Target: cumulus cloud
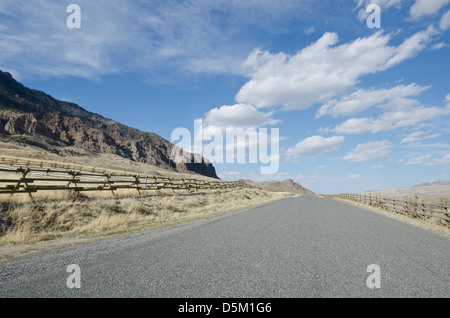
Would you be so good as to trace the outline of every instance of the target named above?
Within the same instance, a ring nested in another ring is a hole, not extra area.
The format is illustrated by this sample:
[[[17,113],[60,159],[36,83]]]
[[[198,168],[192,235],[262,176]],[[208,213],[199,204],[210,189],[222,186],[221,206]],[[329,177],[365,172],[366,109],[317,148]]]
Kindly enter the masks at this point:
[[[321,136],[314,136],[305,139],[293,147],[288,149],[284,154],[288,160],[294,160],[302,156],[306,156],[323,155],[330,154],[336,152],[345,140],[345,137],[341,136],[336,136],[328,138]]]
[[[416,19],[424,16],[431,15],[436,13],[442,8],[448,4],[450,3],[450,0],[417,0],[414,4],[410,9],[410,13],[411,17]]]
[[[386,35],[381,31],[365,38],[359,38],[347,44],[337,45],[338,37],[336,33],[325,33],[319,40],[292,56],[284,53],[273,54],[258,49],[251,53],[243,65],[251,79],[241,88],[235,99],[240,103],[252,104],[260,108],[282,105],[284,110],[298,110],[305,109],[316,103],[326,103],[333,97],[341,94],[358,83],[361,76],[380,72],[400,63],[406,59],[413,57],[423,50],[430,39],[437,32],[431,27],[426,30],[415,34],[396,47],[388,45],[392,35]]]
[[[382,114],[375,119],[366,117],[362,118],[353,118],[349,119],[343,123],[338,125],[333,129],[323,129],[320,131],[342,134],[355,135],[365,133],[375,133],[409,127],[414,127],[422,123],[438,117],[450,114],[450,105],[443,108],[435,107],[426,107],[422,106],[418,107],[407,107],[395,109],[386,112]],[[406,105],[410,102],[406,101]]]
[[[390,154],[393,146],[389,141],[383,140],[382,141],[374,142],[363,144],[358,145],[355,149],[351,150],[346,156],[341,159],[354,162],[367,162],[376,159],[383,158]]]
[[[205,114],[203,119],[196,121],[197,125],[195,139],[197,143],[203,147],[202,154],[210,161],[214,163],[232,163],[271,164],[270,168],[262,167],[261,173],[265,174],[267,173],[262,171],[271,171],[267,174],[272,174],[274,170],[278,171],[278,165],[280,157],[279,150],[279,143],[281,139],[278,128],[265,128],[279,123],[281,121],[271,118],[273,112],[266,113],[259,111],[255,106],[244,104],[237,104],[230,106],[224,106],[210,110],[209,112]],[[197,152],[202,151],[200,148]]]
[[[273,112],[266,113],[259,111],[255,106],[244,104],[238,104],[230,106],[224,106],[210,110],[205,116],[204,123],[211,126],[223,128],[233,127],[238,128],[257,128],[280,123],[280,120],[272,119]]]
[[[331,115],[336,118],[336,117],[348,115],[353,115],[368,109],[376,105],[382,104],[388,101],[406,97],[417,96],[426,90],[430,88],[430,86],[426,87],[419,86],[414,83],[406,86],[404,85],[400,85],[390,89],[368,90],[360,90],[350,95],[343,96],[338,99],[334,99],[321,107],[317,113],[316,117],[318,118],[327,115]]]

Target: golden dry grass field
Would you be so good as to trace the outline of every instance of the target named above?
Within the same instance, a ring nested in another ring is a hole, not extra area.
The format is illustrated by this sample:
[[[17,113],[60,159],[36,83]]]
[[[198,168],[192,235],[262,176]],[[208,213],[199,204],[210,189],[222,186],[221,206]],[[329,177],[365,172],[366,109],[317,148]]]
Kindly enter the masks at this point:
[[[91,198],[81,195],[70,195],[66,192],[59,194],[59,198],[54,198],[32,202],[8,204],[2,203],[0,213],[4,229],[0,238],[0,261],[5,261],[25,253],[41,249],[60,241],[62,244],[55,244],[59,248],[64,248],[68,239],[73,244],[78,242],[82,243],[89,239],[108,238],[120,235],[126,235],[169,226],[202,218],[214,217],[226,212],[258,205],[294,196],[293,194],[280,192],[273,192],[257,189],[244,188],[235,190],[207,191],[200,193],[168,193],[147,195],[140,197],[128,196],[124,193],[118,198]]]
[[[8,220],[5,231],[0,238],[0,245],[36,242],[55,239],[70,236],[98,236],[152,229],[204,217],[210,217],[224,212],[261,204],[293,196],[292,194],[280,192],[272,192],[256,189],[239,189],[235,190],[195,193],[176,193],[154,194],[140,197],[102,198],[90,198],[80,195],[75,195],[71,197],[65,192],[66,197],[55,198],[32,202],[7,205],[3,204],[2,216]]]
[[[33,200],[26,194],[0,194],[0,263],[30,252],[44,250],[50,247],[64,248],[71,245],[121,235],[126,235],[169,226],[197,219],[214,217],[226,212],[254,206],[294,196],[293,193],[277,192],[248,187],[223,190],[203,190],[192,193],[185,190],[140,191],[124,189],[115,191],[115,196],[109,191],[76,193],[72,191],[44,191],[33,194]],[[38,150],[4,143],[0,143],[0,157],[7,161],[16,160],[42,164],[45,168],[57,165],[59,168],[93,170],[99,172],[137,174],[159,176],[174,178],[194,178],[204,180],[216,180],[193,174],[183,174],[158,168],[145,164],[131,162],[115,156],[64,157]],[[20,175],[8,172],[0,172],[0,178],[20,178]]]

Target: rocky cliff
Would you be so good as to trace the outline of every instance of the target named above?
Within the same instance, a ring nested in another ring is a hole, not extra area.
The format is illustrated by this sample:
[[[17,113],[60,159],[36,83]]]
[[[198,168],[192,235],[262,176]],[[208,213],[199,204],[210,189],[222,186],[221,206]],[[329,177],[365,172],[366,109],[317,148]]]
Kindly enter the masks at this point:
[[[42,92],[27,88],[15,81],[9,73],[0,71],[0,136],[6,137],[10,140],[20,140],[21,143],[33,145],[57,153],[61,149],[68,147],[74,147],[84,149],[95,154],[113,154],[137,162],[145,163],[168,169],[173,169],[179,172],[192,172],[218,179],[215,169],[211,163],[202,157],[199,163],[186,163],[176,164],[169,158],[175,145],[153,133],[144,132],[121,124],[88,111],[73,103],[59,101]]]

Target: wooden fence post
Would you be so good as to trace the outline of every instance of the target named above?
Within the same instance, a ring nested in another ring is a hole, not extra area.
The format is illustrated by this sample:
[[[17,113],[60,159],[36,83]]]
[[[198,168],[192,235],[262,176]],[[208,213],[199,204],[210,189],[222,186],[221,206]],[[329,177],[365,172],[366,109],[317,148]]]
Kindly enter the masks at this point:
[[[25,179],[26,179],[27,174],[30,172],[30,168],[24,169],[21,167],[15,172],[20,172],[22,173],[22,177],[21,180],[19,180],[13,188],[10,196],[11,198],[14,194],[14,192],[19,190],[20,188],[21,183],[24,183],[25,187],[23,188],[26,190],[28,189],[28,194],[31,200],[33,200],[33,198],[31,194],[31,192],[29,192],[28,185],[28,184]]]
[[[426,213],[425,208],[425,202],[423,198],[421,201],[421,212],[423,213],[422,218],[424,221],[426,220],[425,211]]]
[[[445,212],[444,214],[447,219],[449,219],[450,218],[450,214],[449,214],[447,205],[447,201],[445,201],[443,202],[444,206],[444,210]],[[446,226],[449,230],[450,228],[450,222],[449,220],[445,220],[446,224]]]
[[[140,197],[141,195],[141,193],[139,187],[140,189],[140,177],[139,175],[135,175],[134,177],[134,181],[131,186],[132,187],[134,183],[136,185],[136,189]]]
[[[408,202],[409,203],[407,200],[404,200],[404,205],[403,210],[404,208],[404,213],[407,217],[408,216],[411,214],[408,212],[409,208]]]
[[[116,195],[112,186],[111,185],[110,179],[112,176],[112,174],[108,174],[107,176],[106,174],[106,182],[103,186],[103,188],[105,188],[107,184],[110,187],[113,197],[117,198],[116,197]]]
[[[71,181],[68,182],[66,186],[67,188],[72,184],[76,185],[75,186],[75,192],[79,193],[76,188],[78,187],[77,181],[76,178],[77,177],[79,173],[77,172],[69,171],[68,174],[72,176],[72,177]]]

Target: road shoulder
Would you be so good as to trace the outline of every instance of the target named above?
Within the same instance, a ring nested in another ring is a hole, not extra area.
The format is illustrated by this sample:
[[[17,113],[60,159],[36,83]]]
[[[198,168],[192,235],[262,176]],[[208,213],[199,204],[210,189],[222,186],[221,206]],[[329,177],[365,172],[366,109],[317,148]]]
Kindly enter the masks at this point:
[[[333,200],[337,200],[350,205],[355,206],[368,211],[405,223],[414,226],[418,228],[424,229],[444,237],[450,239],[450,230],[446,229],[445,227],[441,226],[417,219],[409,217],[389,211],[385,210],[375,207],[365,205],[361,203],[351,201],[337,198],[333,198]]]

